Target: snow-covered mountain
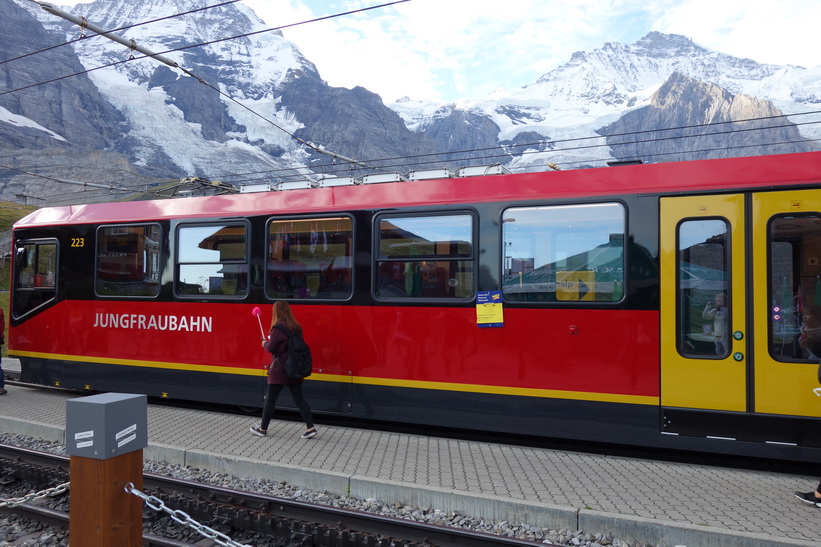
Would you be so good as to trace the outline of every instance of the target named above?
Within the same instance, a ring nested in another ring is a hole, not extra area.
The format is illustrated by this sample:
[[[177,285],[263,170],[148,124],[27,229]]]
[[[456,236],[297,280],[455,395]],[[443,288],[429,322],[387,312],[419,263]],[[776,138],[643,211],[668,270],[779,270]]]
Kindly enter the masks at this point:
[[[94,147],[130,160],[131,167],[145,175],[168,177],[196,176],[246,182],[273,181],[287,176],[304,178],[312,171],[303,167],[334,164],[333,160],[304,144],[305,140],[351,158],[390,157],[433,152],[433,142],[409,130],[398,115],[386,107],[378,96],[362,88],[332,88],[323,81],[315,68],[281,32],[271,31],[241,2],[202,11],[214,2],[203,0],[101,0],[62,10],[104,29],[116,29],[146,21],[156,22],[122,29],[118,35],[179,64],[185,72],[132,52],[137,59],[125,62],[132,54],[122,45],[96,36],[75,42],[72,48],[62,47],[30,57],[40,64],[0,64],[0,74],[12,90],[33,81],[52,80],[57,57],[72,55],[76,66],[60,66],[59,74],[90,70],[87,74],[32,88],[26,105],[13,98],[21,95],[0,96],[0,102],[10,113],[28,118],[29,131],[21,135],[20,126],[0,123],[2,141],[19,147],[82,146],[73,130],[86,113],[81,109],[61,109],[61,119],[50,119],[38,105],[51,101],[46,95],[73,93],[76,86],[89,86],[100,96],[96,98],[85,92],[71,101],[75,104],[101,103],[111,112],[95,127],[86,127],[88,133],[111,136]],[[15,55],[40,49],[47,44],[77,39],[81,29],[25,0],[0,3],[0,50]],[[29,128],[38,125],[65,138],[60,144]],[[0,190],[2,198],[23,190],[16,186]],[[172,15],[199,9],[203,10],[179,18]],[[5,34],[4,23],[15,27]],[[103,171],[95,164],[98,177]],[[71,64],[63,58],[59,65]],[[16,182],[26,178],[17,174]]]
[[[596,135],[628,113],[640,111],[652,105],[657,93],[673,74],[683,75],[703,83],[717,86],[733,95],[744,95],[772,103],[776,110],[764,115],[797,114],[819,110],[821,103],[821,67],[808,68],[762,64],[703,48],[686,37],[652,32],[633,45],[609,43],[591,52],[576,52],[567,63],[540,77],[534,83],[517,90],[499,90],[486,97],[449,105],[405,99],[390,105],[414,131],[425,131],[458,112],[491,119],[497,127],[499,142],[515,142],[520,135],[526,134],[528,139],[546,139],[558,141]],[[602,156],[588,151],[544,154],[512,159],[511,166],[544,163],[545,156],[558,163]],[[801,136],[812,141],[821,141],[821,123],[800,125]],[[701,123],[724,121],[717,106],[715,111],[705,110]],[[821,122],[821,115],[792,117],[794,123]],[[747,110],[750,118],[760,116],[755,110]],[[610,155],[617,159],[619,152],[610,150]],[[743,150],[736,155],[750,155]],[[675,104],[666,106],[671,112]],[[661,127],[678,127],[672,124]]]
[[[633,45],[608,43],[593,52],[578,52],[566,63],[519,90],[500,90],[486,97],[448,105],[406,100],[385,106],[379,96],[363,88],[330,88],[314,66],[281,32],[271,31],[242,2],[173,17],[214,3],[209,0],[100,0],[63,9],[102,28],[113,29],[148,21],[156,22],[122,29],[117,34],[179,63],[188,73],[150,59],[130,60],[127,48],[98,36],[0,65],[0,91],[20,88],[24,91],[0,95],[0,160],[76,180],[111,182],[112,172],[122,184],[150,184],[162,179],[198,176],[235,183],[279,180],[348,168],[304,145],[306,141],[389,171],[500,162],[513,169],[545,169],[548,161],[566,168],[601,165],[604,160],[640,157],[651,162],[817,149],[821,134],[821,119],[797,115],[818,109],[821,98],[821,68],[765,65],[709,50],[682,36],[651,33]],[[0,3],[0,49],[7,59],[78,37],[81,29],[24,0]],[[778,116],[782,112],[795,115],[792,121],[803,125],[774,129],[783,145],[774,148],[771,130],[745,135],[742,145],[725,136],[703,136],[661,145],[625,144],[622,135],[732,120]],[[0,171],[0,199],[13,199],[14,194],[44,192],[47,184],[23,174]],[[380,158],[429,157],[432,164],[400,164]],[[89,73],[54,81],[54,77],[84,72]],[[50,84],[26,87],[50,79]]]
[[[287,78],[301,72],[318,79],[316,68],[279,32],[269,32],[229,41],[218,40],[265,29],[263,22],[241,3],[214,8],[184,17],[162,18],[214,4],[205,0],[142,0],[138,2],[114,0],[99,0],[90,4],[80,4],[70,10],[72,15],[85,18],[101,28],[114,29],[140,22],[159,19],[157,23],[133,27],[122,32],[121,36],[157,53],[197,43],[217,41],[203,47],[168,53],[164,55],[232,97],[237,102],[227,100],[211,88],[150,58],[120,64],[110,69],[89,72],[89,76],[100,92],[125,118],[129,129],[113,149],[132,157],[138,166],[162,165],[184,174],[204,174],[285,168],[305,162],[286,131],[293,133],[302,127],[292,114],[282,110],[275,95]],[[76,43],[74,48],[85,69],[119,63],[131,54],[121,44],[102,38],[90,38]],[[76,37],[80,29],[28,3],[24,5],[48,27],[64,29],[66,39]],[[246,109],[242,105],[275,122],[281,131]]]

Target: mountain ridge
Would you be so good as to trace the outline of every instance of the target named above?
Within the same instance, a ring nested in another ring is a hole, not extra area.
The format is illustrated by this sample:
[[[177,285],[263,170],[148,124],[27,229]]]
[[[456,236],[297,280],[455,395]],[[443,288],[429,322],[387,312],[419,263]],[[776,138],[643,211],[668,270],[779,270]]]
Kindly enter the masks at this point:
[[[680,122],[705,123],[688,105],[700,104],[713,109],[713,123],[742,112],[751,117],[798,113],[821,105],[821,70],[760,64],[703,48],[687,37],[652,32],[630,46],[610,41],[592,52],[575,52],[566,63],[516,90],[498,90],[487,97],[446,104],[406,100],[386,106],[378,95],[359,86],[352,89],[329,87],[316,68],[280,31],[262,32],[266,25],[245,5],[234,4],[128,29],[118,34],[173,59],[221,92],[151,59],[126,62],[128,49],[99,37],[82,40],[58,53],[42,56],[39,64],[15,68],[15,62],[0,65],[0,73],[9,83],[47,81],[56,66],[74,72],[90,70],[87,74],[0,97],[0,147],[0,160],[37,165],[37,154],[66,159],[53,169],[84,172],[84,180],[102,181],[112,176],[102,168],[108,155],[128,184],[148,188],[157,181],[190,176],[218,178],[235,184],[321,176],[352,169],[316,152],[315,146],[364,161],[386,171],[500,162],[512,169],[546,169],[547,161],[570,167],[591,167],[619,157],[628,148],[614,140],[617,128],[661,129]],[[40,49],[44,44],[78,37],[80,28],[59,20],[23,0],[0,5],[0,43],[5,51],[24,52]],[[115,28],[205,7],[207,0],[152,0],[136,3],[119,0],[98,0],[77,6],[71,11],[104,28]],[[0,171],[0,198],[40,192],[48,185],[29,176]],[[792,128],[790,152],[816,148],[821,129],[811,124]],[[655,161],[712,157],[720,143],[712,142],[710,153],[666,150]],[[563,145],[568,139],[586,135],[606,141],[595,153]],[[80,150],[95,150],[97,161],[83,169],[68,162]],[[4,33],[11,30],[11,20],[25,30],[12,49]],[[763,140],[735,149],[739,156],[762,150]],[[653,149],[637,145],[630,153],[652,158]],[[38,105],[45,103],[63,105],[45,112]],[[686,101],[663,101],[678,92]],[[111,69],[91,70],[115,62]],[[234,40],[216,41],[257,32]],[[404,157],[408,166],[395,166]],[[757,100],[731,99],[743,95]]]

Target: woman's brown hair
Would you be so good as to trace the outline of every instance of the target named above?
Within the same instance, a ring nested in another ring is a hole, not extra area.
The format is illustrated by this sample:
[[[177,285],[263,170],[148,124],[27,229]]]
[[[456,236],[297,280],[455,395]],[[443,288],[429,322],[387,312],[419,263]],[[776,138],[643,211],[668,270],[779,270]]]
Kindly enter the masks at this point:
[[[294,315],[288,302],[284,301],[278,301],[273,304],[273,311],[271,325],[271,330],[277,322],[284,321],[289,329],[293,332],[301,330],[301,327]]]

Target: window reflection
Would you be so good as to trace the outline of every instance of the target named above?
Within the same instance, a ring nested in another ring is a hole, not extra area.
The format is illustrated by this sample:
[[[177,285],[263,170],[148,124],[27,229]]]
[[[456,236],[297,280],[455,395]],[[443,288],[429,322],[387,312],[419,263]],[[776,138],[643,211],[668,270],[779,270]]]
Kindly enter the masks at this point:
[[[768,258],[770,277],[768,292],[770,307],[770,352],[774,358],[784,361],[809,360],[816,362],[821,358],[821,263],[821,216],[813,215],[775,217],[769,224],[769,254]]]
[[[427,215],[383,218],[379,220],[379,254],[377,263],[376,294],[384,298],[471,298],[474,292],[473,271],[473,216],[465,214],[452,215]]]
[[[161,231],[159,224],[101,227],[98,231],[97,260],[95,275],[97,294],[105,296],[155,296],[159,294],[160,285]]]
[[[15,270],[16,268],[15,285],[14,316],[18,317],[34,310],[56,296],[56,272],[58,247],[56,241],[48,241],[39,241],[19,242],[16,247]]]
[[[730,351],[729,337],[730,313],[728,283],[728,242],[729,228],[726,220],[688,220],[680,224],[678,232],[678,285],[680,334],[679,339],[679,351],[684,355],[726,357]]]
[[[212,295],[241,296],[246,294],[248,289],[248,259],[246,229],[245,224],[220,224],[212,225],[183,226],[178,229],[177,272],[176,292],[181,295]]]
[[[625,250],[625,210],[620,203],[515,208],[507,209],[503,214],[503,290],[506,300],[553,302],[562,301],[619,302],[624,294]]]
[[[268,240],[266,294],[271,298],[308,299],[320,298],[340,299],[349,298],[352,292],[353,219],[346,217],[323,218],[274,221],[269,223]]]

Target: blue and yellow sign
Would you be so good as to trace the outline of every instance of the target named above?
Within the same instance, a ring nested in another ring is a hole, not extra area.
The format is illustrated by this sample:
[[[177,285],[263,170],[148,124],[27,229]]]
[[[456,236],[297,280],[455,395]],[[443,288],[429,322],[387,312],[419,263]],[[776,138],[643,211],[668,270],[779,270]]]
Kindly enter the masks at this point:
[[[502,327],[504,323],[503,320],[503,308],[501,291],[480,291],[477,294],[476,304],[477,322],[478,327]]]

